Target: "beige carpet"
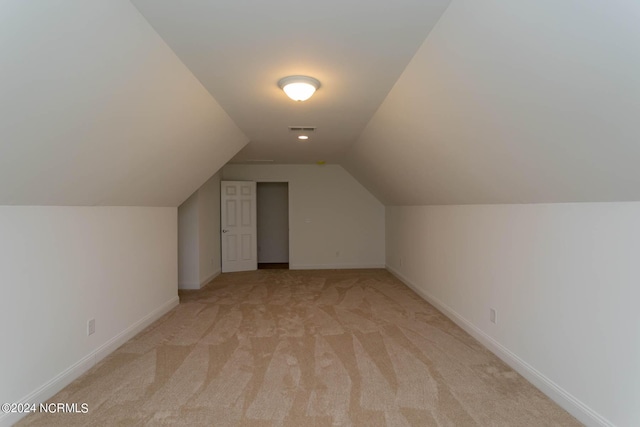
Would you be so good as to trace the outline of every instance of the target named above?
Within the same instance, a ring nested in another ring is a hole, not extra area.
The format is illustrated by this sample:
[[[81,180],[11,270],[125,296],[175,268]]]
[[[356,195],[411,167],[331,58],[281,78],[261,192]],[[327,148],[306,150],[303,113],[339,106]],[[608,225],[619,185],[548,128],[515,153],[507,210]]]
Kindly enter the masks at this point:
[[[349,270],[307,271],[263,270],[258,272],[223,274],[202,290],[182,293],[179,306],[52,398],[51,402],[88,402],[89,414],[44,415],[34,413],[18,425],[67,426],[77,425],[292,426],[569,426],[580,424],[448,319],[384,270]]]

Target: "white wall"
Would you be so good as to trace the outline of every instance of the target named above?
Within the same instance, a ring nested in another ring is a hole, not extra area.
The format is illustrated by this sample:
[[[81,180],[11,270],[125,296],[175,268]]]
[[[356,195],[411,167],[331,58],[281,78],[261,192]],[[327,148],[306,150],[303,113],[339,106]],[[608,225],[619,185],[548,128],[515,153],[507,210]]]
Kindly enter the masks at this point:
[[[584,204],[494,205],[407,207],[388,207],[386,225],[387,265],[394,271],[514,366],[588,425],[640,426],[640,285],[640,203],[591,203]],[[490,306],[498,311],[498,324],[489,323]]]
[[[339,165],[252,165],[230,164],[223,167],[223,180],[279,181],[289,183],[290,221],[290,269],[380,267],[384,266],[384,206]]]
[[[289,263],[289,226],[288,183],[265,182],[257,184],[257,198],[256,202],[257,210],[257,249],[258,263]]]
[[[178,209],[178,286],[182,289],[195,289],[199,288],[199,253],[200,249],[199,245],[199,226],[198,191],[195,191]]]
[[[39,402],[48,398],[125,341],[178,303],[177,290],[177,217],[175,208],[101,207],[11,207],[1,206],[0,211],[0,281],[3,287],[0,302],[0,323],[3,327],[0,356],[1,375],[0,402]],[[86,335],[86,324],[91,317],[96,319],[96,332],[91,337]],[[0,415],[0,425],[10,425],[16,417]]]
[[[221,175],[219,171],[213,176],[194,193],[178,208],[179,240],[178,254],[179,262],[179,289],[199,289],[220,273],[221,269],[220,248],[220,181]]]
[[[219,171],[205,183],[198,191],[198,212],[199,234],[199,281],[201,286],[206,284],[221,272],[220,235],[220,186],[221,174]]]

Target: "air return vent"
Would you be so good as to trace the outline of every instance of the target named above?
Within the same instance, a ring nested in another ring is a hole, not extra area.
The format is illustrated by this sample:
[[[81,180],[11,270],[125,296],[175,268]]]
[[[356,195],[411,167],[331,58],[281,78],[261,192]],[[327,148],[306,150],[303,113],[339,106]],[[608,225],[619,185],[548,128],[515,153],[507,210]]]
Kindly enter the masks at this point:
[[[289,126],[288,129],[292,132],[315,132],[317,128],[312,126]]]

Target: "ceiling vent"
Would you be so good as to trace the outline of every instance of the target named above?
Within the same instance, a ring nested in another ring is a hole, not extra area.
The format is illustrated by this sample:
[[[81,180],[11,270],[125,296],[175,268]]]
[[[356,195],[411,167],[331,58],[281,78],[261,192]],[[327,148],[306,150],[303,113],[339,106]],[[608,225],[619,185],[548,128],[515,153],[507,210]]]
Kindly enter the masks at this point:
[[[312,126],[289,126],[288,128],[290,132],[315,132],[317,128]]]

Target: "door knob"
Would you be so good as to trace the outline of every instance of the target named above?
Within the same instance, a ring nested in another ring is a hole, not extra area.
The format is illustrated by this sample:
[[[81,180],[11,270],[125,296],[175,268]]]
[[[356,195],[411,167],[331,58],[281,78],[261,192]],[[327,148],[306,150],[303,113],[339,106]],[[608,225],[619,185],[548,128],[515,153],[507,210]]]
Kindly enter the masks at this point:
[[[229,231],[230,230],[228,230],[225,229],[221,231],[224,233],[225,233]]]

